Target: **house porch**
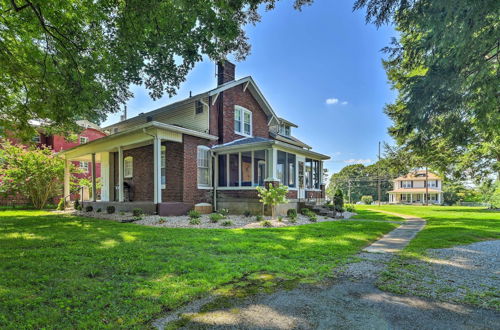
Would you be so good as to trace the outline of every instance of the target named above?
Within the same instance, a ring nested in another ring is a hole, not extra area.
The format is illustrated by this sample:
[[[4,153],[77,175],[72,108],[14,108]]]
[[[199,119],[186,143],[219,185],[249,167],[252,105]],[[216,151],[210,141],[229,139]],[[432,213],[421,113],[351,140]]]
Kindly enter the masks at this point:
[[[442,192],[430,192],[427,197],[427,193],[409,193],[389,192],[389,204],[410,204],[414,205],[433,204],[441,204],[442,200]]]

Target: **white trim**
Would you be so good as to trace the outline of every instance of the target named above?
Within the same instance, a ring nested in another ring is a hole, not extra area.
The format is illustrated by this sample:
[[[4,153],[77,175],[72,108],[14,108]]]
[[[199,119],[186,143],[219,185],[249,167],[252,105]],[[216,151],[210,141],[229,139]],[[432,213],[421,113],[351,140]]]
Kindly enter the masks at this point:
[[[247,137],[253,137],[253,115],[252,111],[239,105],[235,105],[234,108],[234,120],[236,123],[236,113],[239,112],[240,114],[240,131],[236,131],[236,127],[234,128],[234,132],[239,135]],[[248,135],[245,131],[245,114],[248,114],[250,118],[249,121],[249,133]]]
[[[133,178],[133,171],[134,173],[133,164],[133,156],[128,156],[123,158],[123,178],[126,179]],[[131,161],[130,165],[127,169],[125,162],[128,162],[129,160]],[[128,168],[130,171],[129,173],[127,170]]]
[[[89,138],[84,136],[79,136],[79,144],[85,144],[89,142]],[[81,141],[83,140],[84,142]]]
[[[123,172],[124,168],[123,163],[123,150],[121,146],[119,146],[118,149],[118,188],[119,186],[118,193],[118,201],[123,203],[124,199],[124,190],[123,183],[124,179]]]
[[[202,145],[198,145],[196,150],[196,162],[197,174],[196,178],[197,186],[198,189],[212,189],[212,180],[211,161],[210,148],[206,146]],[[198,182],[200,165],[199,167],[199,151],[203,149],[206,153],[208,163],[208,167],[207,167],[209,174],[208,181],[210,181],[206,184],[201,184]]]

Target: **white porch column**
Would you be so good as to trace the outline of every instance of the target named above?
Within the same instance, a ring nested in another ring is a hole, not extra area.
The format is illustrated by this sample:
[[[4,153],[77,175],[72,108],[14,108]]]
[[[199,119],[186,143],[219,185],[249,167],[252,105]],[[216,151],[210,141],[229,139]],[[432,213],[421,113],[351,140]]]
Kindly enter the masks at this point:
[[[154,203],[156,204],[162,202],[161,189],[161,139],[155,136],[153,145],[154,163],[153,169],[154,175],[154,182],[153,186],[154,192]]]
[[[63,198],[65,199],[66,203],[70,202],[70,161],[67,159],[65,159],[64,168],[64,175]]]
[[[109,156],[109,152],[103,152],[100,154],[101,164],[101,201],[109,201],[110,199],[110,169]]]
[[[267,161],[268,171],[268,175],[265,181],[278,181],[276,171],[277,151],[277,149],[272,148],[267,150]]]
[[[124,199],[124,189],[123,184],[124,180],[123,155],[123,150],[121,146],[119,147],[118,148],[118,186],[118,201],[123,203]]]
[[[96,175],[96,160],[95,153],[93,153],[91,154],[92,164],[92,200],[94,203],[97,199],[97,194]]]
[[[437,194],[438,204],[441,204],[441,194],[443,193],[439,193]]]
[[[413,195],[411,192],[410,197],[410,203],[413,203]]]

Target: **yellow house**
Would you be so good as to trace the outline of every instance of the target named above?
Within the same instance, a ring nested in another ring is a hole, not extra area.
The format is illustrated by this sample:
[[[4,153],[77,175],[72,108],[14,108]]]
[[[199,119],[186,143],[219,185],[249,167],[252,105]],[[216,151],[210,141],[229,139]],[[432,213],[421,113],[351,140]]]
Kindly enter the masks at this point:
[[[389,194],[389,203],[394,204],[442,204],[442,179],[434,173],[423,170],[418,170],[397,178],[394,181],[394,189],[388,192]]]

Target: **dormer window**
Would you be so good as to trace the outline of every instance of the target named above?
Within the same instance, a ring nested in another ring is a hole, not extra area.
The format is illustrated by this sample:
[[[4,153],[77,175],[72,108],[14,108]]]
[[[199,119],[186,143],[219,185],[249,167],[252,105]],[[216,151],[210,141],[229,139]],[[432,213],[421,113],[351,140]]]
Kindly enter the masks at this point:
[[[281,124],[279,128],[279,133],[280,135],[289,136],[291,135],[291,127],[289,125]]]
[[[235,106],[234,117],[235,133],[245,136],[251,136],[252,134],[252,112],[240,106]]]

